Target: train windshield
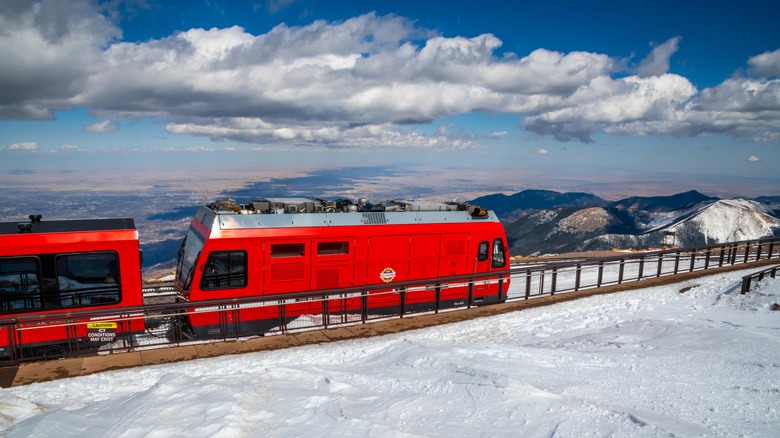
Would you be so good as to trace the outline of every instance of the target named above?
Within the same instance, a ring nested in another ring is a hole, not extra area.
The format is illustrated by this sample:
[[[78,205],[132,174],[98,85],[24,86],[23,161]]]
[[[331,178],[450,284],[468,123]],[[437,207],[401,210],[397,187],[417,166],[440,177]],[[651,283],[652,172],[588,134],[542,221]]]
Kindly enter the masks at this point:
[[[194,228],[190,228],[186,237],[179,251],[176,273],[176,279],[179,285],[185,290],[189,288],[192,277],[197,261],[206,240]]]

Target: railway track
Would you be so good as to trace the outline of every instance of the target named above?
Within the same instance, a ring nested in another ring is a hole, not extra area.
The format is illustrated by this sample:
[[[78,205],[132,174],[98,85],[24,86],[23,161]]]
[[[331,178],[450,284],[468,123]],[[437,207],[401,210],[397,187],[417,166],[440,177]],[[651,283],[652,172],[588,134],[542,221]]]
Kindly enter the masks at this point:
[[[176,293],[173,281],[165,281],[163,282],[144,282],[142,289],[143,296],[145,301],[148,299],[155,298],[172,296],[176,296]]]

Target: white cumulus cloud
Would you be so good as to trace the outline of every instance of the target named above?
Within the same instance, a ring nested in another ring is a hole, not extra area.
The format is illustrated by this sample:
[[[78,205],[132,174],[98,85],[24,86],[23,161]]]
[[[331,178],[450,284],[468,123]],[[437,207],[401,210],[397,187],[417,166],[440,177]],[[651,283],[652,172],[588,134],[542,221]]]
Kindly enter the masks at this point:
[[[780,76],[780,49],[771,52],[767,52],[753,57],[748,60],[748,64],[753,68],[758,75],[765,77],[776,77]]]
[[[655,45],[650,55],[640,63],[637,74],[641,77],[655,76],[664,74],[669,71],[671,56],[677,51],[681,37],[674,37],[659,45]]]
[[[31,152],[38,151],[39,148],[37,142],[26,142],[22,143],[15,143],[10,145],[8,149],[12,151],[24,151]]]
[[[698,90],[687,78],[669,72],[670,59],[683,41],[678,36],[656,45],[633,71],[625,71],[624,62],[605,54],[581,51],[565,53],[539,48],[523,56],[496,56],[503,42],[493,34],[462,36],[440,35],[401,16],[370,13],[336,22],[318,20],[304,26],[279,25],[264,34],[254,35],[239,27],[191,29],[143,42],[120,42],[121,29],[90,0],[64,2],[11,2],[0,13],[0,119],[49,119],[55,110],[82,106],[104,121],[83,128],[87,132],[108,132],[118,129],[117,120],[151,118],[164,122],[167,132],[271,146],[281,144],[364,147],[373,146],[444,148],[481,147],[476,137],[456,129],[425,134],[414,125],[474,112],[516,115],[525,129],[563,141],[589,142],[598,131],[622,135],[688,136],[725,134],[762,141],[780,138],[780,84],[777,79],[779,50],[750,57],[747,76],[737,75],[712,88]],[[277,1],[274,7],[284,7],[287,1]]]
[[[119,126],[115,124],[110,120],[107,120],[90,125],[85,126],[83,129],[84,132],[98,133],[109,132],[115,132],[119,130]]]

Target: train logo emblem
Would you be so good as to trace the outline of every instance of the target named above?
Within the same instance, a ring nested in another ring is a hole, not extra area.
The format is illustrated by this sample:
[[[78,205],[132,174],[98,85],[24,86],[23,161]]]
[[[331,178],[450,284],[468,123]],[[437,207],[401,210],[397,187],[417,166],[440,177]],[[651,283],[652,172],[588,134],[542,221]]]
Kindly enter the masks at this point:
[[[392,281],[396,276],[396,273],[392,268],[388,267],[383,270],[380,274],[380,278],[383,282],[388,283]]]

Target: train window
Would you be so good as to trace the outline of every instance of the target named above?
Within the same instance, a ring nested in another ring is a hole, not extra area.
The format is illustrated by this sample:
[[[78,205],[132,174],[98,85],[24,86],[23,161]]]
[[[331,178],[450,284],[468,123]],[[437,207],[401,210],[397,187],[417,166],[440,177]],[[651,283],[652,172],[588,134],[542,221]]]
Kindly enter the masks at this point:
[[[113,252],[102,252],[98,253],[86,253],[62,255],[58,255],[55,259],[56,272],[60,295],[60,304],[63,308],[118,303],[120,299],[120,285],[118,255]]]
[[[317,254],[321,256],[324,255],[338,255],[349,254],[349,246],[348,242],[319,242],[317,245]]]
[[[193,228],[190,229],[179,250],[178,257],[177,267],[176,271],[177,279],[184,289],[189,289],[192,276],[198,258],[205,243],[205,239]]]
[[[298,244],[275,244],[271,245],[271,257],[276,258],[297,257],[304,256],[304,252],[305,246],[302,242]]]
[[[480,242],[478,250],[478,261],[483,261],[487,260],[488,257],[489,243],[488,241],[482,241],[484,242]]]
[[[206,263],[204,273],[201,282],[201,289],[206,290],[234,288],[246,287],[247,283],[247,253],[244,251],[220,251],[218,252],[212,252],[209,256]]]
[[[495,239],[493,243],[493,250],[491,267],[496,268],[501,267],[505,267],[506,263],[505,251],[502,239]]]
[[[39,266],[37,258],[31,257],[22,258],[0,259],[0,313],[23,312],[40,310],[42,306],[39,272]]]

